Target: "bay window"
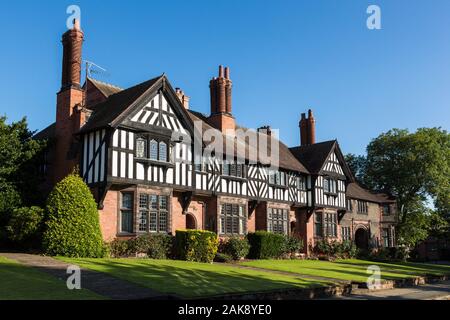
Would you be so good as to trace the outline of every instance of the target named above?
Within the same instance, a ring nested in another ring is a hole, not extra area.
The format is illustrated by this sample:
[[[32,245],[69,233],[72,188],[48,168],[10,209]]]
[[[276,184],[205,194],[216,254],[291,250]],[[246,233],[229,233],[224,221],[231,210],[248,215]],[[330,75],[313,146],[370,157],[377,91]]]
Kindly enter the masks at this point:
[[[141,159],[148,159],[154,161],[169,162],[169,142],[164,140],[160,141],[154,138],[148,140],[146,136],[141,136],[136,139],[136,147],[135,154],[136,158]]]

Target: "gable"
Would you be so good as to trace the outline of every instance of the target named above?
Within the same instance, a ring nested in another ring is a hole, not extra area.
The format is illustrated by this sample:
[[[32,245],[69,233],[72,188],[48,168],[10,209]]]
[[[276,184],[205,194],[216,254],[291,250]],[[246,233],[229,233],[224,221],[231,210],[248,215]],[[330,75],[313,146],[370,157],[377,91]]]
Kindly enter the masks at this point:
[[[344,172],[337,156],[335,152],[332,152],[328,157],[323,166],[322,171],[325,172],[332,173],[340,175],[345,176]]]
[[[177,106],[172,106],[162,91],[159,91],[153,98],[142,107],[133,113],[129,118],[131,123],[137,123],[151,127],[161,127],[166,129],[184,134],[188,134],[188,130],[186,126],[174,110]]]

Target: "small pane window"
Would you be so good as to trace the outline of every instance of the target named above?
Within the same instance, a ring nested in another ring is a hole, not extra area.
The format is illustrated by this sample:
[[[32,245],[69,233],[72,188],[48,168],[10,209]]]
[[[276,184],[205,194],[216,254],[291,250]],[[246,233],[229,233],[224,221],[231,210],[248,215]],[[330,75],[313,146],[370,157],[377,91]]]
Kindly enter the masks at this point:
[[[153,160],[158,160],[158,144],[156,140],[151,140],[150,143],[150,159]]]
[[[136,141],[136,157],[141,158],[146,158],[146,146],[147,142],[146,139],[142,138],[138,138]]]
[[[120,209],[121,216],[120,214],[121,224],[121,232],[125,232],[132,233],[133,231],[133,194],[131,193],[122,193],[121,210]]]
[[[160,142],[159,145],[159,160],[162,161],[166,162],[167,160],[167,146],[165,142]]]
[[[288,210],[284,209],[268,208],[267,225],[267,231],[276,233],[287,234],[288,230],[287,231],[288,219]]]

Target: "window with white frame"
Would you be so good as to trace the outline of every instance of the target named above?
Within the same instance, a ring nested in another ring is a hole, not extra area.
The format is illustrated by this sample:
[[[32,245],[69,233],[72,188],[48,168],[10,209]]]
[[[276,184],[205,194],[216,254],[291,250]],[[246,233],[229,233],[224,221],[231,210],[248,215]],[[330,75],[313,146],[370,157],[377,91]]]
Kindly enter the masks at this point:
[[[368,212],[368,204],[367,202],[358,200],[357,203],[357,209],[359,214],[367,214]]]
[[[239,204],[222,204],[221,209],[219,225],[219,234],[239,235],[245,235],[247,231],[247,217],[244,206]]]
[[[353,210],[352,200],[350,199],[346,199],[346,209],[348,212],[352,212]]]
[[[285,186],[286,184],[286,176],[285,172],[273,170],[272,170],[270,171],[269,172],[269,183],[274,185]]]
[[[315,236],[320,237],[337,237],[337,213],[321,212],[316,212],[315,215]]]
[[[168,229],[168,196],[141,193],[139,196],[139,212],[138,219],[139,223],[138,230],[141,232],[153,232],[157,233],[159,232],[166,233]]]
[[[382,231],[382,236],[383,246],[386,247],[393,247],[393,240],[392,233],[390,229],[391,228],[383,228]]]
[[[333,193],[333,194],[337,193],[337,181],[334,179],[329,177],[325,177],[327,178],[324,178],[324,192],[329,193]]]
[[[299,176],[301,177],[297,177],[296,180],[297,188],[301,190],[306,190],[306,178],[303,176]]]
[[[245,170],[244,169],[244,164],[228,163],[224,163],[222,167],[222,173],[223,175],[236,177],[243,178]]]
[[[343,241],[347,241],[351,240],[351,228],[348,226],[342,226],[341,229],[341,236]]]
[[[268,207],[267,218],[267,231],[277,233],[284,234],[288,234],[288,229],[289,213],[287,209],[269,208]]]
[[[170,157],[169,152],[169,145],[167,141],[160,141],[154,138],[150,139],[151,140],[147,139],[147,136],[139,136],[136,140],[135,154],[137,159],[149,159],[155,161],[168,162]]]

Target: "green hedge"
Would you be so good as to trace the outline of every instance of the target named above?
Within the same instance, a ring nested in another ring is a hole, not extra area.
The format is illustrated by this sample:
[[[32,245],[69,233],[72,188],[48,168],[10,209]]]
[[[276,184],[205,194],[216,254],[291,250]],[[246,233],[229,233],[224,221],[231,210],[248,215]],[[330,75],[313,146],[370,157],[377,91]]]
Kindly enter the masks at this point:
[[[190,261],[205,262],[212,262],[218,250],[218,236],[213,232],[201,230],[177,230],[175,235],[176,251],[178,259]]]
[[[71,257],[101,257],[105,255],[105,248],[102,239],[99,223],[99,217],[96,203],[91,192],[88,187],[79,176],[74,173],[68,176],[58,183],[54,188],[47,199],[46,212],[45,232],[43,238],[43,247],[46,253],[50,255],[59,255]]]
[[[246,236],[250,244],[250,249],[248,257],[252,259],[265,259],[278,258],[282,256],[285,252],[285,247],[286,241],[284,235],[269,232],[265,231],[257,231],[254,233],[250,233]]]
[[[6,227],[7,235],[10,240],[16,244],[26,247],[39,248],[41,243],[42,231],[42,224],[44,216],[44,210],[39,207],[33,206],[31,207],[27,207],[17,208],[12,211],[11,216]]]
[[[233,260],[239,260],[246,257],[249,253],[250,245],[247,239],[235,236],[234,236],[222,242],[219,247],[219,251],[232,257]]]
[[[108,244],[110,257],[126,257],[135,256],[139,254],[143,254],[152,259],[166,259],[172,257],[173,237],[166,234],[147,234],[145,235],[141,235],[135,238],[127,239],[115,239]]]

